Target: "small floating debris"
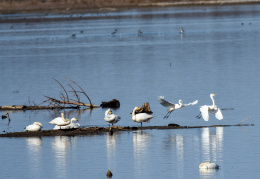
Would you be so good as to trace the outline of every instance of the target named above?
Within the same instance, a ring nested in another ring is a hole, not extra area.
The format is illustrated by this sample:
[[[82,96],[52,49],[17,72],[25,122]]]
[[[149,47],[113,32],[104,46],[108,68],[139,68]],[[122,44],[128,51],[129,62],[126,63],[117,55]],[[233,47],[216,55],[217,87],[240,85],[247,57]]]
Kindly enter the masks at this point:
[[[169,125],[168,123],[168,126],[172,126],[179,127],[180,125],[174,123],[170,123]]]
[[[113,175],[111,171],[109,170],[108,169],[106,176],[108,177],[106,178],[111,178]]]

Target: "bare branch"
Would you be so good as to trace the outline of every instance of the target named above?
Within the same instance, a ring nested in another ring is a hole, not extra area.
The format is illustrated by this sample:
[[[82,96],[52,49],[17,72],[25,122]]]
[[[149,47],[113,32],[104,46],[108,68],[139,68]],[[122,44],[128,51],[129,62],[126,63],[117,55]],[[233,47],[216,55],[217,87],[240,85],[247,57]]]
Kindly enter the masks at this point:
[[[80,99],[77,93],[73,87],[69,84],[68,84],[72,89],[76,96],[78,100],[79,103],[80,101]]]
[[[51,78],[53,79],[58,83],[60,84],[60,85],[63,89],[66,94],[68,100],[68,94],[64,87],[63,87],[60,82],[53,77]]]
[[[85,96],[87,97],[90,103],[90,107],[93,108],[92,102],[91,101],[89,97],[88,96],[80,86],[75,82],[65,77],[66,79],[72,82],[80,88]]]

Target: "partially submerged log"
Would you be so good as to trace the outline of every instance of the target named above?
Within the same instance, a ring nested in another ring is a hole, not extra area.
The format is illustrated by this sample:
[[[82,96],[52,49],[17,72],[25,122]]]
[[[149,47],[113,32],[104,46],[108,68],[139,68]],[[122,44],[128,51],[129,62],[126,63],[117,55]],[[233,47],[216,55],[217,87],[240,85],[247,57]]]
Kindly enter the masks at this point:
[[[119,108],[120,106],[120,102],[116,99],[114,99],[108,102],[102,102],[102,104],[100,106],[103,108]]]
[[[110,127],[105,128],[103,127],[83,127],[78,129],[70,130],[45,130],[34,132],[16,132],[0,134],[0,137],[32,137],[51,136],[67,136],[88,135],[98,135],[102,133],[110,132],[111,131]],[[127,131],[144,130],[148,130],[157,129],[161,130],[172,129],[186,129],[201,128],[218,127],[222,127],[243,126],[254,126],[254,124],[238,124],[236,125],[222,125],[202,126],[180,126],[176,125],[172,126],[155,126],[135,127],[128,127],[130,126],[125,127],[113,126],[113,132],[122,131]]]
[[[9,105],[7,106],[0,106],[0,110],[33,110],[48,109],[64,109],[68,108],[69,109],[73,108],[78,109],[77,105],[76,107],[71,106],[67,107],[55,106],[34,106],[18,105]]]
[[[75,85],[81,90],[77,91],[76,91],[74,87],[70,84],[67,85],[73,90],[68,92],[70,92],[73,93],[76,98],[77,99],[73,99],[69,97],[69,94],[62,84],[59,81],[52,77],[61,87],[65,93],[65,96],[61,91],[60,94],[61,94],[60,99],[57,99],[52,97],[44,96],[44,97],[48,99],[44,101],[40,104],[34,104],[34,106],[28,105],[12,105],[0,106],[0,110],[29,110],[48,109],[62,109],[71,108],[78,109],[81,107],[88,107],[92,109],[93,108],[99,108],[99,106],[93,105],[90,99],[83,89],[75,82],[67,78],[66,79],[71,82]],[[85,95],[84,96],[89,100],[89,104],[82,102],[80,98],[80,93]],[[47,106],[42,106],[42,104],[45,104],[48,103],[50,104]]]

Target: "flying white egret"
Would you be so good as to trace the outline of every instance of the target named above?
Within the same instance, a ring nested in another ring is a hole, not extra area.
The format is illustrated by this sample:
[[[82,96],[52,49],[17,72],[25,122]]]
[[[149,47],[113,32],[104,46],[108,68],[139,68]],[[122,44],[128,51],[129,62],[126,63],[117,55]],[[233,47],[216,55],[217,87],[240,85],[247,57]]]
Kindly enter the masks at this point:
[[[141,128],[142,126],[142,122],[150,122],[150,118],[151,120],[154,116],[151,115],[146,113],[140,113],[136,114],[136,110],[142,110],[138,107],[135,107],[132,112],[132,120],[136,122],[141,123]]]
[[[223,116],[220,108],[218,108],[215,104],[214,98],[212,98],[218,94],[210,94],[210,98],[212,99],[213,104],[211,105],[204,105],[200,107],[200,113],[197,117],[199,120],[202,116],[204,120],[207,121],[209,120],[209,112],[215,115],[215,116],[218,120],[222,120],[223,118]]]
[[[51,124],[60,126],[60,130],[61,128],[61,126],[65,126],[69,124],[73,121],[79,121],[75,118],[70,119],[72,120],[66,119],[64,118],[64,114],[62,113],[61,112],[61,117],[58,117],[49,122]]]
[[[218,169],[219,167],[220,166],[215,163],[208,162],[204,162],[200,164],[199,167],[201,169]]]
[[[39,122],[34,122],[34,123],[25,127],[25,131],[40,131],[42,127],[42,124]]]
[[[172,112],[177,109],[179,109],[190,105],[194,105],[198,103],[198,100],[195,101],[191,103],[187,104],[182,104],[183,101],[181,100],[179,100],[179,104],[174,104],[165,100],[164,97],[165,96],[160,96],[159,95],[158,100],[162,106],[163,105],[164,107],[168,107],[168,111],[166,115],[165,114],[164,118],[168,118],[171,113]]]
[[[104,119],[108,124],[110,128],[110,123],[111,123],[113,127],[113,124],[118,122],[121,118],[120,116],[114,114],[113,115],[111,110],[109,107],[109,109],[105,111],[105,118]]]

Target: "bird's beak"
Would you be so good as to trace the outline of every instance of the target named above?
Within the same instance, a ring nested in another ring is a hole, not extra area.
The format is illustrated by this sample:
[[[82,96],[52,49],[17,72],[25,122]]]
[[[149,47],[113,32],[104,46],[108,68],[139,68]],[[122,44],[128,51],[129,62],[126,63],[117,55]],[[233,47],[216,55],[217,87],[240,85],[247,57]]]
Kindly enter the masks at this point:
[[[215,97],[217,94],[214,94]]]
[[[77,121],[78,121],[76,118],[74,119]]]

